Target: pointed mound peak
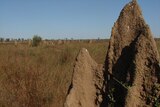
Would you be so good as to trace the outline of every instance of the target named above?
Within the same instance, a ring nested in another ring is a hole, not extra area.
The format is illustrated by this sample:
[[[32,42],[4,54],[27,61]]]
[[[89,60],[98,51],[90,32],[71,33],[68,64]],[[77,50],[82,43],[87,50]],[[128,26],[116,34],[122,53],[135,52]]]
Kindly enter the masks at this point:
[[[142,13],[141,9],[136,0],[134,0],[132,1],[126,5],[124,7],[120,13],[118,20],[116,21],[112,29],[111,41],[115,42],[119,40],[121,40],[121,42],[119,46],[120,48],[130,44],[131,41],[135,40],[135,38],[140,34],[138,33],[143,32],[144,27],[145,27],[149,26],[146,24],[144,19]],[[120,36],[115,36],[118,35]],[[121,44],[122,43],[124,44]]]
[[[127,20],[126,24],[127,23],[129,22],[129,24],[131,20],[132,21],[141,20],[145,23],[143,18],[141,9],[136,0],[132,0],[130,3],[126,4],[124,8],[123,8],[121,12],[118,20],[120,21],[118,22],[124,22],[122,21]]]
[[[82,48],[79,53],[76,59],[77,62],[89,62],[93,64],[94,63],[95,64],[96,63],[91,57],[87,49],[86,48]]]
[[[75,63],[73,75],[72,79],[72,83],[70,87],[69,92],[67,96],[66,101],[64,105],[64,107],[99,107],[99,105],[101,101],[102,98],[101,91],[100,91],[102,87],[103,81],[102,66],[100,66],[93,60],[89,54],[88,50],[84,48],[82,49],[81,49],[76,59],[76,63]]]
[[[141,9],[139,5],[138,4],[137,0],[132,0],[132,1],[125,5],[125,7],[123,9],[129,8],[127,9],[131,10],[139,10],[141,14]]]
[[[88,57],[86,56],[90,57],[88,50],[86,48],[82,48],[79,53],[78,56],[79,56]]]

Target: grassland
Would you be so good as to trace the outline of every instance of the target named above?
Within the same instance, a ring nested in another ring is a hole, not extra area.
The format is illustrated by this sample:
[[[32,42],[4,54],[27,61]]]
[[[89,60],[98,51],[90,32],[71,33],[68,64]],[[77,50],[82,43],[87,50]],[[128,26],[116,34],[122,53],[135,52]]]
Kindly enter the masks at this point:
[[[84,47],[87,48],[93,58],[98,63],[103,63],[105,59],[106,54],[108,45],[108,41],[102,41],[94,42],[90,43],[81,41],[82,42],[73,42],[54,45],[47,45],[43,44],[38,47],[32,47],[27,44],[29,43],[19,43],[15,45],[14,43],[5,44],[1,43],[0,46],[0,103],[0,107],[63,107],[63,102],[64,102],[68,87],[70,83],[74,65],[75,59],[80,49]],[[160,40],[156,41],[159,53],[160,53]]]

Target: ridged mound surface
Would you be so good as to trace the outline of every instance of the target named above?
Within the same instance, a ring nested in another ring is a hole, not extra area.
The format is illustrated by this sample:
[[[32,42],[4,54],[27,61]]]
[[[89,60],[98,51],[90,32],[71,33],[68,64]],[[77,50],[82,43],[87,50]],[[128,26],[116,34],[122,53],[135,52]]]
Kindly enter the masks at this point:
[[[151,33],[149,26],[145,22],[140,8],[136,0],[132,0],[132,2],[128,3],[122,10],[117,21],[115,23],[112,29],[110,42],[107,53],[106,58],[104,69],[93,60],[89,54],[89,52],[84,48],[82,49],[77,57],[75,65],[74,70],[72,81],[65,103],[65,107],[156,107],[160,106],[160,75],[159,56],[156,45]]]
[[[69,93],[66,100],[65,105],[65,107],[98,107],[100,102],[102,101],[102,97],[101,92],[102,85],[104,80],[103,79],[102,70],[102,66],[98,65],[91,57],[88,52],[87,49],[83,48],[79,53],[77,57],[75,65],[74,70],[71,87],[70,88]]]
[[[106,91],[108,96],[110,91],[114,89],[113,96],[115,101],[114,106],[117,107],[148,107],[146,106],[152,107],[156,102],[155,98],[156,99],[160,98],[159,87],[160,79],[159,75],[160,77],[159,57],[156,45],[151,33],[149,26],[145,23],[141,10],[136,0],[133,0],[133,1],[126,5],[122,10],[118,19],[114,25],[113,29],[112,27],[112,32],[107,55],[105,65],[107,84],[107,88]],[[111,98],[107,98],[107,105],[110,105],[111,102]]]

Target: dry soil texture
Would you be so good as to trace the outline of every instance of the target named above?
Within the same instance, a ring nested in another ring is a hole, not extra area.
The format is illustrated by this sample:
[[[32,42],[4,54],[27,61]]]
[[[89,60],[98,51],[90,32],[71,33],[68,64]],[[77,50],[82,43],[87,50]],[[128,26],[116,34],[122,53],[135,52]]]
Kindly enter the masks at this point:
[[[121,12],[119,17],[114,26],[112,29],[112,32],[105,64],[105,68],[107,80],[107,88],[106,92],[107,92],[109,96],[109,91],[115,89],[113,93],[113,97],[115,101],[114,106],[117,107],[148,107],[146,106],[152,107],[156,105],[160,96],[159,90],[160,76],[159,57],[156,45],[151,33],[149,26],[146,24],[143,18],[141,10],[136,0],[133,0],[133,1],[126,5]],[[111,99],[112,98],[108,98],[108,106]]]
[[[122,10],[118,19],[115,23],[112,29],[108,50],[105,63],[104,69],[102,72],[102,67],[99,71],[97,68],[98,64],[92,59],[86,49],[82,49],[78,55],[74,69],[74,73],[73,75],[72,82],[69,93],[66,100],[65,107],[108,107],[112,106],[117,107],[151,107],[160,105],[160,75],[159,56],[157,48],[149,27],[146,23],[144,19],[140,8],[136,0],[134,0],[127,4]]]
[[[79,53],[79,54],[77,57],[74,69],[74,72],[71,87],[70,85],[69,95],[68,95],[66,100],[65,107],[98,107],[100,102],[102,101],[102,96],[100,91],[101,91],[102,86],[103,82],[102,67],[97,64],[91,57],[89,54],[87,49],[83,48]]]

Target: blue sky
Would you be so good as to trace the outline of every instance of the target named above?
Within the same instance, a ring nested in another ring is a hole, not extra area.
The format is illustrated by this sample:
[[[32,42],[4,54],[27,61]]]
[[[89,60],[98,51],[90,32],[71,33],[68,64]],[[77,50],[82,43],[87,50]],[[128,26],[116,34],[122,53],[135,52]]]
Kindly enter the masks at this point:
[[[55,39],[63,39],[68,38],[68,39],[72,38],[76,39],[83,38],[109,38],[110,36],[111,29],[114,23],[117,19],[121,10],[125,4],[132,0],[0,0],[0,37],[9,38],[32,38],[33,35],[36,34],[40,35],[42,38]],[[160,37],[160,0],[139,0],[138,2],[142,9],[144,17],[147,23],[150,27],[155,37]]]

